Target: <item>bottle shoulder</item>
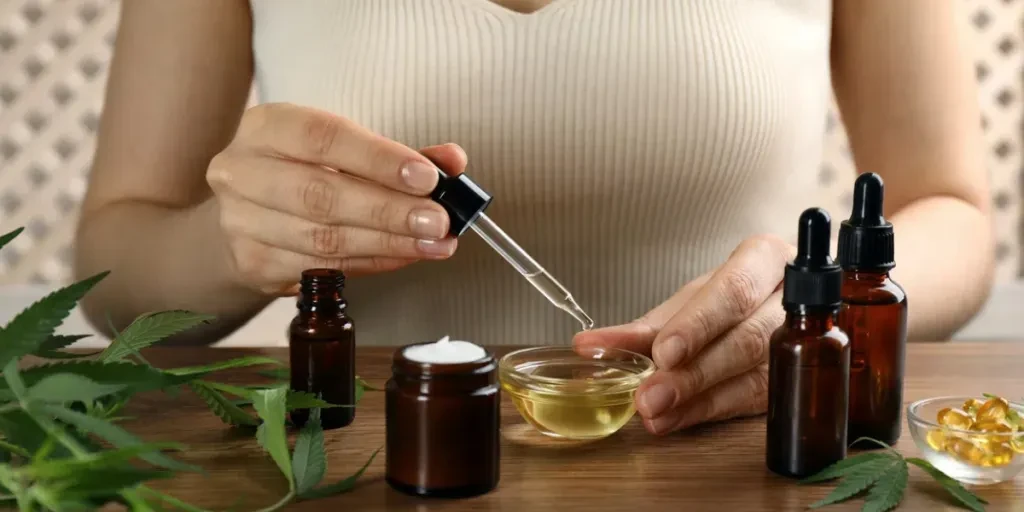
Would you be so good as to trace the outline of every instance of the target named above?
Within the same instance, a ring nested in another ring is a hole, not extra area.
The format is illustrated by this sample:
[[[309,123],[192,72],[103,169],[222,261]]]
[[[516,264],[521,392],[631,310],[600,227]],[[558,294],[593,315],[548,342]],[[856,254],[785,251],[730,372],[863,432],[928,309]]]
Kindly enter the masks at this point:
[[[842,289],[842,295],[844,303],[859,305],[900,304],[907,304],[907,295],[902,286],[889,277],[878,280],[865,280],[850,278],[844,279]]]

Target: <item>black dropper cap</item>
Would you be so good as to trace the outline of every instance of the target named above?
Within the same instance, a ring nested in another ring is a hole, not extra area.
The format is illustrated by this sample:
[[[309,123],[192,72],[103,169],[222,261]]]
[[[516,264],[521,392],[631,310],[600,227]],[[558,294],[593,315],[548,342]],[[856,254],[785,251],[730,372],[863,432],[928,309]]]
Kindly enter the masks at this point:
[[[438,169],[439,177],[438,184],[431,194],[431,198],[445,209],[449,216],[450,222],[449,234],[456,237],[461,236],[477,218],[490,204],[492,197],[464,173],[454,176],[450,176]]]
[[[894,236],[892,224],[883,217],[883,199],[884,187],[882,178],[874,173],[864,173],[859,176],[854,185],[853,208],[851,217],[841,223],[837,257],[844,270],[885,271],[894,268]]]
[[[829,214],[821,208],[809,208],[802,213],[799,220],[798,251],[796,258],[786,266],[783,290],[783,306],[788,311],[806,308],[819,309],[837,309],[841,302],[842,271],[830,255],[831,220]]]

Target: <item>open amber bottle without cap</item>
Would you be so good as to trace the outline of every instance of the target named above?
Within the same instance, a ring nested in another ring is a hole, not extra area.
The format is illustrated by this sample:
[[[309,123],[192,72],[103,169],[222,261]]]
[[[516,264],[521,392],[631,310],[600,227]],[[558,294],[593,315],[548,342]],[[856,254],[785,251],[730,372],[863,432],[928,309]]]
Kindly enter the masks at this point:
[[[325,408],[320,411],[321,424],[324,429],[340,428],[353,423],[355,411],[355,325],[346,312],[347,301],[342,296],[345,280],[343,272],[331,269],[312,269],[303,272],[300,283],[300,295],[297,301],[298,314],[292,321],[289,329],[290,383],[293,390],[312,393],[328,402],[342,407]],[[291,412],[291,420],[300,427],[309,419],[309,410],[299,409]]]
[[[390,486],[404,493],[427,497],[460,498],[486,493],[498,486],[500,471],[500,392],[497,380],[497,362],[491,353],[469,342],[451,341],[446,337],[437,342],[419,343],[400,348],[394,353],[391,378],[386,384],[386,479]]]
[[[883,182],[877,174],[865,173],[856,179],[852,215],[840,227],[838,257],[844,272],[842,295],[843,303],[839,316],[839,325],[850,338],[851,348],[849,415],[849,439],[868,437],[893,445],[899,439],[902,427],[903,391],[908,308],[906,292],[889,276],[895,266],[893,225],[883,217]]]
[[[786,311],[785,323],[771,336],[769,352],[769,402],[767,415],[766,464],[771,471],[789,477],[805,477],[845,458],[847,451],[847,426],[850,353],[848,337],[835,323],[840,304],[841,271],[829,255],[830,218],[824,210],[813,208],[802,212],[799,223],[798,255],[786,268],[783,289],[783,306]]]

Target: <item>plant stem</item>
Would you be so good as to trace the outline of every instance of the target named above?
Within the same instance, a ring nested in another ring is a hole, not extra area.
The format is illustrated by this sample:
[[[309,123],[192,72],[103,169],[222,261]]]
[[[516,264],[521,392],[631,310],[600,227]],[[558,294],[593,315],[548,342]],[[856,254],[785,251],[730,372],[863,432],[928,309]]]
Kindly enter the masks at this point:
[[[30,458],[32,455],[22,447],[9,443],[4,440],[0,440],[0,448],[27,458]]]
[[[269,507],[262,509],[256,512],[273,512],[282,508],[290,502],[295,496],[294,490],[290,490],[288,494],[283,497],[280,501]]]

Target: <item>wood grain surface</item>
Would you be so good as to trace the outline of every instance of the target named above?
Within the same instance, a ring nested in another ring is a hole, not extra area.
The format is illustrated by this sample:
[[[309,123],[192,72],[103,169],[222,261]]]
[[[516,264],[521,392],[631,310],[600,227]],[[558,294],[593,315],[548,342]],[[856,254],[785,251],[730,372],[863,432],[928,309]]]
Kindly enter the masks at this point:
[[[764,466],[764,417],[758,417],[710,425],[662,437],[648,435],[637,418],[615,436],[590,444],[570,446],[555,443],[529,430],[508,399],[503,400],[501,481],[496,491],[481,497],[455,501],[424,500],[402,495],[384,483],[384,457],[378,457],[352,492],[340,496],[292,505],[288,510],[513,510],[536,511],[562,509],[594,511],[617,510],[666,510],[767,511],[800,510],[828,493],[831,486],[803,486],[769,473]],[[186,474],[152,485],[185,501],[212,510],[255,510],[274,503],[287,492],[287,484],[272,461],[261,451],[253,437],[224,425],[187,391],[174,398],[157,392],[134,399],[126,414],[136,417],[123,425],[148,441],[179,441],[190,447],[179,458],[207,469],[207,474]],[[932,396],[989,392],[1012,397],[1024,397],[1024,343],[934,343],[909,346],[905,397],[908,402]],[[358,406],[355,423],[346,429],[326,432],[329,483],[353,473],[375,449],[385,444],[384,393],[368,392]],[[144,353],[158,368],[199,364],[249,354],[265,354],[287,361],[287,353],[281,349],[155,348]],[[930,479],[911,467],[911,481],[899,511],[959,510]],[[1023,474],[1014,481],[975,490],[988,501],[990,511],[1024,511],[1024,478]],[[382,386],[390,375],[389,363],[394,347],[359,348],[357,372],[372,384]],[[220,373],[219,380],[236,383],[266,382],[253,368]],[[919,454],[903,421],[905,431],[897,448],[907,456]],[[825,508],[825,510],[859,510],[861,501]]]

